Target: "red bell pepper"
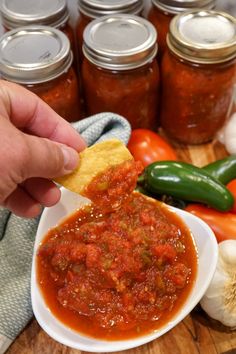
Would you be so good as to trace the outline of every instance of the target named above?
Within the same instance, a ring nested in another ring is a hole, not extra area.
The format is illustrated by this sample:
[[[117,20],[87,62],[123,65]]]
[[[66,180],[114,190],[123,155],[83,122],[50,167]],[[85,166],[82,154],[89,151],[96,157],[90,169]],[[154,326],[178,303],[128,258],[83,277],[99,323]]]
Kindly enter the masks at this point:
[[[218,242],[220,242],[229,239],[236,239],[236,215],[231,212],[220,212],[202,205],[198,204],[190,204],[184,209],[187,211],[198,217],[207,223],[213,231],[215,235]]]
[[[228,190],[232,193],[233,196],[235,201],[234,204],[234,205],[231,211],[232,212],[236,214],[236,179],[234,179],[230,181],[227,185]]]

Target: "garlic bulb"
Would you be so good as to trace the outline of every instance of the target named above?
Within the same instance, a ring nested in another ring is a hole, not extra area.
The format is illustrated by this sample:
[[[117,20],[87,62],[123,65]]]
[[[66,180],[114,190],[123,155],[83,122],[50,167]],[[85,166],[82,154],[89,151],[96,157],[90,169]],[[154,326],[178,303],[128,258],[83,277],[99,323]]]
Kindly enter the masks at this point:
[[[225,147],[228,153],[232,154],[236,154],[236,113],[234,113],[226,123],[223,128],[219,131],[217,137],[220,142],[225,145]]]
[[[217,134],[216,138],[224,145],[226,149],[229,154],[236,154],[236,115],[235,111],[236,107],[236,83],[234,86],[234,90],[231,102],[230,102],[227,115],[227,119],[224,125],[221,129]]]
[[[225,325],[231,327],[236,327],[236,240],[227,240],[219,243],[219,256],[216,270],[213,278],[210,285],[202,299],[200,303],[202,307],[207,314],[214,319],[218,320]]]

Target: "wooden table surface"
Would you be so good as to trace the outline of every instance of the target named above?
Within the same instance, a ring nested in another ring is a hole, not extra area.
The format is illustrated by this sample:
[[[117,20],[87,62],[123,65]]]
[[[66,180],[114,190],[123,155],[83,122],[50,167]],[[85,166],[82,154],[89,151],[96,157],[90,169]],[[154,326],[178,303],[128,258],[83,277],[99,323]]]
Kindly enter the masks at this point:
[[[236,354],[236,331],[231,331],[217,322],[212,320],[197,306],[185,319],[169,332],[158,339],[140,347],[125,351],[119,352],[119,354],[197,354],[201,353],[206,354]],[[15,341],[8,350],[6,354],[86,354],[78,350],[71,349],[56,342],[52,339],[40,328],[35,319],[32,320],[21,334]],[[217,159],[224,157],[226,153],[223,147],[218,143],[214,142],[212,143],[193,147],[175,146],[179,159],[183,161],[190,162],[200,167]]]

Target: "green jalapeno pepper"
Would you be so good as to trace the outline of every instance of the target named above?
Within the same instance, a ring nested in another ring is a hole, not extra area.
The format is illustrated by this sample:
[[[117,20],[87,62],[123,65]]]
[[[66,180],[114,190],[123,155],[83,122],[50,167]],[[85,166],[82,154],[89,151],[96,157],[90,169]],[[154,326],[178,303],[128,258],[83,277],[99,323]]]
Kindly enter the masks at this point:
[[[231,180],[236,178],[236,155],[232,155],[220,160],[216,161],[203,167],[203,169],[209,173],[212,176],[221,182],[221,183],[226,184],[231,181]]]
[[[204,203],[220,211],[227,211],[232,208],[234,201],[232,194],[228,191],[226,187],[210,175],[209,173],[202,169],[187,163],[171,161],[159,161],[151,164],[145,168],[143,175],[140,176],[138,180],[138,184],[148,191],[158,194],[166,194],[171,196],[177,198],[189,201],[194,201]]]

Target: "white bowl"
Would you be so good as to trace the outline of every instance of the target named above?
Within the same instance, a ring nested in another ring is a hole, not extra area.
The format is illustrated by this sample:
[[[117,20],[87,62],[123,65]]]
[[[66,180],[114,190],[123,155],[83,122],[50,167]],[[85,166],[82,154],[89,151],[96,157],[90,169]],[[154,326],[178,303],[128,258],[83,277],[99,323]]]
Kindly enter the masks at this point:
[[[112,341],[107,341],[89,337],[68,328],[55,317],[45,303],[36,280],[36,253],[41,241],[49,229],[57,225],[66,216],[88,202],[88,200],[62,188],[62,196],[60,202],[53,207],[45,209],[40,220],[36,237],[33,257],[31,283],[31,296],[34,315],[42,328],[55,340],[67,346],[84,351],[95,352],[111,352],[129,349],[149,342],[159,337],[171,329],[187,316],[200,300],[206,291],[215,271],[218,254],[218,246],[214,235],[210,228],[203,221],[189,213],[172,207],[169,208],[182,218],[191,231],[198,251],[198,265],[196,282],[192,290],[185,303],[176,315],[169,322],[159,329],[149,334],[128,340]]]

